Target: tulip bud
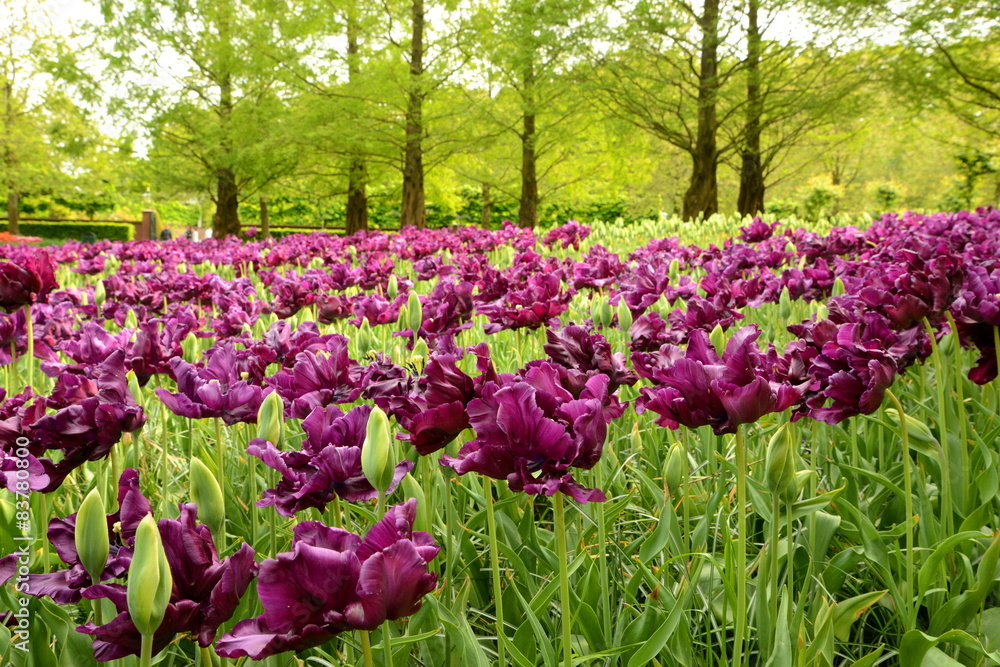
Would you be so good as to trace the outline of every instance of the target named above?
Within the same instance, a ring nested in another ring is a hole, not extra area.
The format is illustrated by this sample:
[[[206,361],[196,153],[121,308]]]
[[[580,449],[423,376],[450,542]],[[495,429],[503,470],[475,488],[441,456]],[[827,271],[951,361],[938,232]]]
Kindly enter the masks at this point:
[[[955,346],[955,336],[953,332],[950,332],[942,337],[938,343],[941,353],[947,356],[954,354]]]
[[[198,515],[202,523],[207,525],[218,541],[222,537],[225,529],[225,503],[223,494],[217,479],[199,458],[193,457],[190,464],[190,472],[191,498],[198,507]]]
[[[103,281],[98,281],[94,291],[94,303],[99,310],[107,298],[106,289]]]
[[[678,494],[681,486],[686,480],[688,472],[688,465],[687,456],[681,443],[676,441],[669,449],[664,465],[664,480],[670,493],[674,495]]]
[[[623,331],[628,332],[632,326],[633,320],[632,314],[624,300],[622,297],[619,302],[617,309],[619,328]]]
[[[375,407],[370,414],[366,428],[366,435],[361,456],[362,469],[365,476],[373,487],[382,494],[386,493],[392,483],[395,470],[390,458],[393,448],[388,418],[380,408]]]
[[[422,306],[418,295],[415,291],[411,291],[409,295],[407,304],[408,318],[407,325],[416,334],[419,330],[422,324],[423,319]]]
[[[769,442],[765,456],[765,480],[768,490],[772,493],[784,497],[796,489],[795,482],[796,467],[795,462],[795,448],[794,431],[790,424],[786,423],[775,432]]]
[[[386,291],[387,299],[392,300],[397,296],[398,292],[398,280],[397,275],[393,274],[389,277]]]
[[[136,330],[138,328],[138,324],[137,317],[134,310],[129,310],[127,314],[126,313],[125,323],[123,328]]]
[[[636,420],[633,424],[630,436],[630,442],[633,454],[641,455],[643,451],[643,444],[639,429],[638,423]]]
[[[131,394],[136,403],[144,406],[144,397],[143,392],[138,382],[135,372],[131,369],[126,372],[127,383]]]
[[[324,265],[323,259],[319,257],[315,257],[310,260],[308,267],[310,269],[321,269]]]
[[[407,498],[414,498],[417,502],[417,509],[413,529],[429,533],[432,533],[431,518],[432,508],[427,504],[425,494],[419,483],[414,479],[412,475],[406,474],[402,480],[401,485],[404,493]]]
[[[197,339],[193,332],[190,332],[181,343],[182,353],[182,357],[188,364],[194,364],[199,359],[201,350]]]
[[[591,318],[594,324],[602,328],[608,326],[611,320],[612,314],[610,306],[606,301],[600,300],[594,300],[592,303],[591,314]]]
[[[678,283],[680,275],[679,264],[679,260],[676,258],[672,258],[670,262],[668,268],[668,276],[670,285],[675,285]]]
[[[140,523],[136,531],[134,551],[129,571],[126,595],[129,616],[138,631],[145,636],[152,636],[162,623],[171,593],[172,585],[172,575],[166,557],[157,525],[151,514],[147,515]]]
[[[727,343],[727,338],[725,333],[720,324],[717,324],[712,330],[709,336],[710,341],[713,345],[717,353],[720,357],[724,354]]]
[[[374,344],[372,330],[367,318],[363,319],[358,331],[357,340],[359,355],[363,357],[374,348]]]
[[[798,251],[796,246],[790,241],[786,241],[785,248],[784,246],[784,251],[793,255],[796,255]]]
[[[787,320],[791,317],[792,304],[789,290],[787,286],[783,286],[779,298],[779,317],[783,320]]]
[[[284,403],[276,391],[271,391],[263,400],[257,414],[257,422],[258,428],[257,437],[270,442],[278,449],[282,449],[285,438]]]
[[[75,544],[80,562],[89,575],[93,584],[100,583],[102,574],[105,568],[110,551],[106,508],[100,492],[95,487],[86,497],[81,505],[76,518]]]
[[[909,439],[918,443],[930,445],[939,445],[938,441],[925,423],[908,414],[904,414]],[[898,428],[901,424],[898,411],[894,408],[888,408],[884,411]]]
[[[843,295],[846,291],[846,287],[842,279],[838,276],[835,280],[833,285],[832,292],[832,296],[839,296]]]

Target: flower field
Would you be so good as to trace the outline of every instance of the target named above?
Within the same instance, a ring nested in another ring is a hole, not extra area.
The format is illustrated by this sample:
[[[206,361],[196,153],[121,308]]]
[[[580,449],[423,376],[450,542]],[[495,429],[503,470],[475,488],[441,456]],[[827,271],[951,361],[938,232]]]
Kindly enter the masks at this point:
[[[470,228],[204,241],[71,243],[53,248],[0,244],[0,635],[4,665],[428,665],[935,666],[1000,664],[1000,606],[994,586],[1000,563],[1000,391],[1000,210],[971,213],[885,216],[866,225],[807,229],[717,217],[705,223],[567,224],[542,234],[508,225],[497,231]]]

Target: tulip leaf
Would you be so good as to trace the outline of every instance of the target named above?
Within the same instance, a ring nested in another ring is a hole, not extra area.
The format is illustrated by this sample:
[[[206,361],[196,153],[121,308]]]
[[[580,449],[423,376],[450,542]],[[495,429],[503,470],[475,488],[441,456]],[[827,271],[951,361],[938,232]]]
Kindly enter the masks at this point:
[[[848,641],[850,634],[850,629],[854,622],[866,611],[880,600],[888,591],[883,590],[866,593],[837,602],[832,605],[833,624],[835,637],[841,641]]]
[[[604,635],[600,622],[593,608],[587,603],[580,601],[574,601],[573,615],[577,625],[589,644],[590,648],[596,652],[606,649]]]
[[[660,625],[631,657],[628,663],[628,667],[637,667],[648,664],[660,653],[675,630],[682,616],[687,609],[689,601],[696,587],[688,581],[682,584],[683,592],[672,606],[670,612]]]
[[[929,667],[945,667],[949,665],[962,665],[954,661],[948,662],[943,659],[951,660],[947,655],[939,651],[929,656],[928,662],[924,660],[929,653],[939,645],[945,643],[954,644],[973,651],[978,655],[985,655],[986,651],[980,642],[963,630],[950,630],[938,636],[929,635],[917,630],[911,630],[904,635],[901,642],[899,652],[899,664],[904,665],[925,665]]]
[[[447,635],[456,641],[459,647],[458,654],[460,664],[472,667],[491,667],[465,615],[456,616],[450,611],[438,602],[437,598],[433,596],[426,596],[425,603],[433,606],[438,618],[447,630]]]
[[[530,625],[533,631],[543,658],[543,664],[549,665],[553,665],[557,664],[556,655],[548,634],[542,626],[537,615],[528,602],[520,592],[515,585],[513,589],[521,602],[525,615],[527,621]]]
[[[639,558],[642,563],[647,563],[662,552],[666,545],[670,537],[670,533],[676,522],[671,520],[671,518],[676,519],[671,502],[665,502],[660,518],[654,530],[643,542],[639,550]]]
[[[881,656],[884,650],[884,646],[880,646],[880,647],[851,664],[849,667],[873,667]]]
[[[783,587],[780,596],[781,601],[778,612],[777,623],[775,628],[773,649],[765,667],[792,667],[793,663],[792,643],[788,626],[788,612],[789,596],[785,587]]]
[[[977,566],[976,575],[976,585],[972,588],[958,596],[949,600],[934,614],[930,624],[929,631],[935,634],[940,634],[949,629],[966,627],[982,606],[993,587],[994,578],[998,561],[1000,557],[1000,532],[998,532]]]
[[[939,574],[938,570],[945,558],[952,554],[956,546],[964,541],[983,538],[983,534],[977,531],[967,531],[953,535],[938,543],[934,550],[920,568],[918,576],[918,592],[923,597]]]

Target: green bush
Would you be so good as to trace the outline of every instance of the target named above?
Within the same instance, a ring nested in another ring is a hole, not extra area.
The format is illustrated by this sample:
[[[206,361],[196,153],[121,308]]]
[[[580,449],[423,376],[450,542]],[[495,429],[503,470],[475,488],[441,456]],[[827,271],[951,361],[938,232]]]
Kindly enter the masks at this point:
[[[45,239],[66,239],[81,240],[86,234],[93,234],[98,240],[105,239],[115,241],[123,241],[134,240],[134,226],[126,223],[98,223],[82,221],[80,222],[21,222],[19,226],[19,234],[38,237]]]

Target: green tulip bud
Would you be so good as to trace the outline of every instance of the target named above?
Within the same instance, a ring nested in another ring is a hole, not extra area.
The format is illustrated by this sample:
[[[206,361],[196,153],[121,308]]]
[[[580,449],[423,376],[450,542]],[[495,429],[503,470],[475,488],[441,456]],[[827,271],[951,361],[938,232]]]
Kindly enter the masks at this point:
[[[373,349],[374,345],[373,334],[368,319],[363,319],[358,331],[357,338],[358,349],[361,357],[365,356]]]
[[[596,299],[592,301],[591,310],[591,318],[595,325],[602,327],[606,327],[610,323],[611,317],[611,310],[609,305],[604,301]]]
[[[832,292],[832,296],[839,296],[843,295],[846,291],[846,287],[842,279],[838,276],[835,280],[833,285]]]
[[[943,336],[938,343],[939,348],[942,354],[947,355],[945,356],[954,354],[955,348],[955,336],[953,332],[950,332]]]
[[[98,281],[94,291],[94,304],[100,309],[106,299],[106,289],[103,281]]]
[[[390,459],[392,454],[392,438],[388,419],[385,413],[379,408],[375,407],[370,414],[366,429],[366,435],[361,455],[362,469],[365,476],[374,488],[384,495],[392,484],[395,468]]]
[[[793,255],[796,255],[798,251],[796,246],[790,241],[786,241],[785,248],[784,246],[784,251]]]
[[[720,357],[724,354],[727,343],[727,338],[725,333],[720,324],[717,324],[710,333],[709,338],[717,353]]]
[[[198,340],[194,333],[190,332],[181,343],[182,353],[182,357],[188,364],[194,364],[200,358],[201,354],[200,345]]]
[[[323,259],[319,257],[315,257],[310,260],[308,267],[310,269],[319,269],[323,268],[324,264]]]
[[[784,497],[793,490],[797,490],[795,486],[796,463],[795,458],[796,452],[794,430],[790,424],[786,423],[777,430],[770,440],[765,455],[765,483],[770,492]]]
[[[127,384],[135,402],[141,405],[144,405],[144,395],[133,370],[128,370],[126,373]]]
[[[783,286],[779,298],[779,317],[783,320],[787,320],[790,318],[792,309],[792,304],[789,290],[787,286]]]
[[[622,331],[628,332],[632,326],[633,320],[632,314],[624,300],[624,297],[618,302],[617,311],[619,327]]]
[[[142,635],[147,636],[153,635],[162,622],[168,605],[172,587],[172,575],[166,557],[157,525],[151,514],[147,515],[140,523],[136,531],[134,551],[129,571],[127,590],[127,604],[130,617],[133,623]]]
[[[676,441],[670,448],[667,454],[664,464],[664,480],[671,495],[678,495],[682,484],[686,481],[688,473],[688,465],[687,456],[682,444]]]
[[[643,451],[643,444],[639,429],[638,422],[634,422],[632,428],[630,436],[630,442],[633,454],[641,455]]]
[[[198,515],[202,523],[208,526],[216,540],[220,540],[225,530],[225,503],[223,494],[217,479],[202,461],[196,457],[192,457],[190,465],[190,489],[192,501],[198,506]]]
[[[678,283],[680,275],[679,265],[679,261],[677,258],[673,258],[670,262],[668,268],[668,276],[670,284],[675,285]]]
[[[387,299],[392,300],[397,296],[398,292],[398,279],[396,275],[392,274],[389,278],[386,290]]]
[[[79,557],[79,561],[90,576],[92,583],[97,584],[101,582],[101,575],[105,568],[110,550],[106,508],[100,492],[95,487],[85,498],[79,509],[76,520],[75,544]]]
[[[129,310],[126,316],[125,321],[124,328],[130,329],[134,330],[138,328],[138,324],[137,317],[134,310]]]
[[[419,330],[422,324],[423,319],[422,306],[418,295],[415,291],[411,291],[409,295],[407,304],[408,318],[407,323],[409,328],[416,334]]]
[[[257,437],[270,442],[278,448],[282,450],[285,439],[284,404],[282,400],[276,391],[271,391],[263,400],[257,414],[257,420],[258,428]]]
[[[403,477],[401,484],[404,493],[407,498],[415,498],[417,501],[417,509],[414,524],[414,529],[428,533],[432,533],[431,518],[431,507],[427,504],[425,494],[420,484],[414,479],[412,475],[408,474]]]
[[[908,414],[904,414],[909,439],[918,443],[929,445],[937,445],[940,444],[928,426],[923,422]],[[898,411],[894,408],[886,408],[885,413],[898,428],[901,424]]]

